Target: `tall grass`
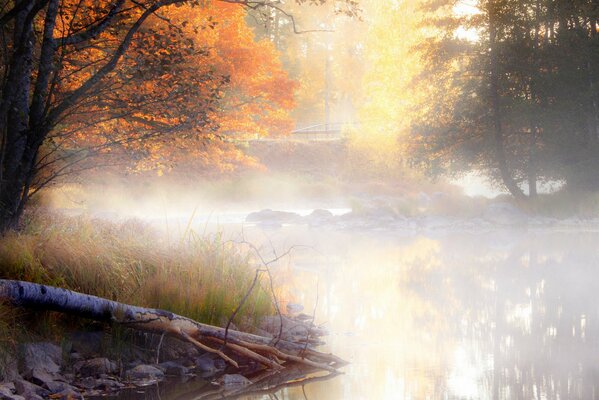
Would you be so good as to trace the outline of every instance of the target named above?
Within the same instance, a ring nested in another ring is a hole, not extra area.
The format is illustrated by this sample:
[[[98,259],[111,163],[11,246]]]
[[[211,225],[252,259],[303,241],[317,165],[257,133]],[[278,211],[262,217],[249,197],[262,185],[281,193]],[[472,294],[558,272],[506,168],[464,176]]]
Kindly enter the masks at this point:
[[[0,239],[0,278],[16,279],[57,286],[122,302],[148,307],[162,308],[209,324],[218,324],[233,311],[249,287],[254,273],[246,254],[232,243],[225,242],[219,234],[202,238],[189,229],[181,240],[171,244],[155,229],[137,220],[115,222],[79,217],[71,218],[53,215],[41,215],[31,220],[22,231],[9,233]],[[273,311],[270,294],[257,286],[242,311],[243,320],[250,321]]]

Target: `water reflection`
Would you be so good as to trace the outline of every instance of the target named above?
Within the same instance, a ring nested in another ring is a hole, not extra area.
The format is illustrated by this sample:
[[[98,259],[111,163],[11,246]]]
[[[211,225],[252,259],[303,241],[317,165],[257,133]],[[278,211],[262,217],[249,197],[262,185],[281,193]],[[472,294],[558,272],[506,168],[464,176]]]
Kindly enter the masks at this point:
[[[270,231],[244,229],[245,238],[255,243],[265,243],[281,251],[293,244],[309,245],[276,266],[279,287],[310,311],[318,298],[317,321],[324,322],[331,332],[326,349],[350,361],[343,374],[331,380],[310,382],[273,391],[236,396],[251,399],[537,399],[593,399],[599,397],[599,282],[598,233],[576,233],[508,231],[482,234],[396,235],[388,233],[355,233],[292,227]],[[162,393],[161,399],[179,399],[181,394]]]
[[[471,398],[478,399],[591,399],[599,396],[599,304],[594,298],[599,293],[597,233],[529,233],[522,231],[479,234],[452,234],[421,236],[402,236],[331,232],[309,232],[307,237],[296,231],[270,233],[277,247],[293,242],[310,244],[313,248],[293,257],[287,279],[292,279],[296,301],[303,302],[309,310],[316,297],[315,282],[319,282],[319,321],[325,321],[333,334],[328,340],[330,349],[353,363],[344,370],[347,374],[330,382],[311,385],[307,391],[312,398],[325,399]],[[304,398],[291,389],[280,396],[290,399]]]

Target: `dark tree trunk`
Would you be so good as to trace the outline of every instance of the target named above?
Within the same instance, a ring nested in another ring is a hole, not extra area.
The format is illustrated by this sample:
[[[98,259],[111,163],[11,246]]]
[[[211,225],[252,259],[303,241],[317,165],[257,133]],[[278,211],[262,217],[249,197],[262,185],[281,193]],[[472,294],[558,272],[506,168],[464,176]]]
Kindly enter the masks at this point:
[[[490,94],[492,117],[494,146],[494,150],[498,168],[503,182],[508,191],[518,200],[525,200],[526,196],[522,190],[517,184],[510,173],[506,154],[503,129],[502,125],[501,104],[501,99],[499,89],[499,70],[497,36],[497,13],[496,6],[493,1],[488,1],[487,5],[490,53]]]
[[[3,56],[8,62],[6,75],[0,96],[0,134],[1,140],[0,163],[0,234],[17,226],[29,197],[30,187],[37,173],[37,157],[41,146],[60,118],[93,90],[116,66],[131,44],[133,37],[147,18],[160,8],[184,0],[158,0],[146,9],[132,24],[110,58],[97,72],[60,102],[55,102],[50,97],[50,87],[59,57],[58,45],[75,44],[92,39],[108,27],[126,1],[118,0],[102,21],[81,32],[65,38],[59,43],[53,36],[61,0],[20,0],[0,18],[0,28],[8,32],[12,28],[11,46],[5,46]],[[33,33],[34,22],[41,19],[43,23],[43,34],[41,44]]]
[[[26,179],[25,170],[27,165],[23,164],[32,156],[28,141],[29,95],[33,65],[34,38],[33,33],[33,19],[31,15],[34,11],[34,2],[29,2],[17,15],[14,20],[13,46],[14,50],[6,82],[3,88],[0,106],[0,130],[5,141],[0,167],[1,171],[0,192],[0,232],[15,227],[19,219],[24,185]]]

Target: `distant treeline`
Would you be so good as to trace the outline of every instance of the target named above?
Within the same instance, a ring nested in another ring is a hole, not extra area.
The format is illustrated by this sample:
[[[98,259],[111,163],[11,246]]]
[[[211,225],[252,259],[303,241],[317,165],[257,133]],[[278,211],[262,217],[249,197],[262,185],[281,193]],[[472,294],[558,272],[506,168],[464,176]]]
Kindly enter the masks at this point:
[[[428,41],[420,47],[426,67],[417,85],[428,94],[412,133],[412,152],[430,174],[457,174],[472,170],[484,170],[504,186],[517,198],[536,197],[539,181],[564,181],[568,190],[599,190],[599,39],[599,3],[594,0],[482,0],[472,11],[456,15],[456,0],[430,1],[426,9],[425,28],[432,32]]]

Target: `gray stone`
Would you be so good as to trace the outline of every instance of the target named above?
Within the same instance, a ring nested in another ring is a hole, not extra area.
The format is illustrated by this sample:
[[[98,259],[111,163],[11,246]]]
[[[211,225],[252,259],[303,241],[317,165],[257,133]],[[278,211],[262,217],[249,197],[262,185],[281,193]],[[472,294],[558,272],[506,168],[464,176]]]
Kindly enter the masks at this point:
[[[16,393],[22,396],[27,397],[32,395],[36,395],[44,397],[50,394],[48,390],[41,387],[25,380],[21,379],[14,380],[14,382]]]
[[[0,383],[0,389],[7,389],[13,392],[16,390],[15,386],[13,382],[2,382],[4,383]]]
[[[49,382],[45,385],[51,393],[52,394],[58,393],[63,391],[67,389],[74,389],[72,386],[65,382],[55,381],[53,382]]]
[[[27,372],[35,368],[46,371],[50,373],[58,373],[62,364],[62,349],[53,343],[43,342],[38,343],[29,343],[22,345],[21,351],[22,357],[22,372]]]
[[[184,342],[174,338],[166,337],[163,340],[160,350],[160,361],[170,361],[178,359],[189,356],[195,356],[199,354],[197,348],[190,343]]]
[[[102,374],[110,374],[115,373],[118,371],[116,363],[111,361],[106,358],[95,358],[93,359],[80,361],[74,364],[73,368],[75,372],[82,376],[98,376]]]
[[[60,392],[53,394],[52,398],[55,399],[63,400],[83,399],[83,397],[81,393],[72,388],[68,388]]]
[[[3,385],[1,386],[0,387],[0,400],[25,400],[25,397],[15,394],[13,394],[13,391],[8,387]]]
[[[294,315],[298,314],[302,311],[304,310],[304,306],[300,304],[296,303],[288,303],[286,306],[286,311],[290,314]]]
[[[126,377],[131,380],[139,380],[158,379],[162,379],[164,376],[164,372],[155,366],[142,364],[135,367],[131,369],[126,372]]]
[[[19,400],[24,399],[24,397],[14,394],[13,395],[14,389],[14,384],[12,388],[5,384],[1,384],[3,385],[0,385],[0,400]]]
[[[31,370],[27,372],[23,375],[24,378],[33,383],[40,386],[44,386],[48,383],[56,380],[60,380],[61,376],[56,373],[51,373],[43,369],[36,367]]]
[[[176,362],[172,361],[168,361],[160,364],[158,366],[166,375],[175,376],[181,376],[189,374],[189,369],[182,365]]]
[[[196,359],[196,368],[202,373],[216,373],[218,370],[213,359],[210,357],[204,356]]]
[[[304,218],[310,226],[319,226],[327,224],[333,222],[334,216],[331,211],[322,209],[316,209],[309,215]]]
[[[86,390],[97,389],[103,391],[115,391],[120,389],[124,387],[125,385],[113,378],[108,377],[102,378],[86,377],[79,381],[77,385],[79,387]]]
[[[309,331],[311,336],[324,336],[328,334],[324,329],[317,327],[311,325],[310,321],[290,318],[285,316],[282,316],[283,321],[282,338],[286,340],[298,337],[306,337]],[[279,316],[265,316],[260,323],[260,329],[268,332],[275,336],[279,334],[281,324]]]
[[[282,211],[274,211],[269,209],[265,209],[258,212],[254,212],[249,214],[246,218],[246,222],[250,222],[257,223],[262,225],[266,225],[279,226],[283,224],[288,224],[297,223],[301,222],[302,218],[300,215],[295,213]]]

